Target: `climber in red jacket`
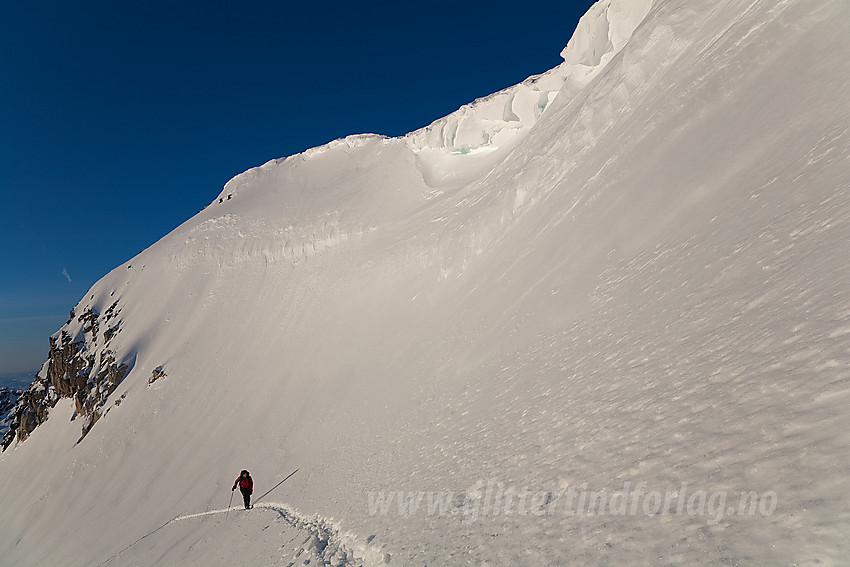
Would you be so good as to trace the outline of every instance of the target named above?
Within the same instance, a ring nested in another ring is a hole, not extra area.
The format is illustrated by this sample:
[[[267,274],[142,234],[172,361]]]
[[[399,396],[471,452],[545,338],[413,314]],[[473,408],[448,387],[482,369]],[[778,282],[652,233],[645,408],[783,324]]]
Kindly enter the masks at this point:
[[[242,470],[240,475],[236,480],[233,486],[232,490],[235,490],[238,485],[239,487],[244,499],[245,509],[250,509],[251,507],[250,501],[253,488],[253,481],[248,471],[246,470]]]

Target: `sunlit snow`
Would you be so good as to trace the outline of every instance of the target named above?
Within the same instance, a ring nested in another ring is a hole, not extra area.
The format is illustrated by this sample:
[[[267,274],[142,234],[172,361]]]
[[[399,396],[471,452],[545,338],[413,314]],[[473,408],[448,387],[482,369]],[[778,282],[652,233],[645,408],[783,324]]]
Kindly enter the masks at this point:
[[[122,326],[110,346],[132,370],[109,400],[108,410],[82,442],[72,400],[61,400],[30,438],[0,454],[0,565],[172,565],[442,565],[836,565],[850,558],[850,415],[850,97],[850,4],[841,0],[784,1],[605,0],[590,8],[554,70],[472,103],[407,137],[353,136],[249,170],[230,181],[215,201],[154,245],[98,281],[77,306],[102,313],[117,301]],[[227,509],[234,477],[249,468],[261,495],[297,467],[300,471],[251,510]],[[65,329],[75,337],[81,324],[73,320]],[[165,376],[148,383],[157,367]]]

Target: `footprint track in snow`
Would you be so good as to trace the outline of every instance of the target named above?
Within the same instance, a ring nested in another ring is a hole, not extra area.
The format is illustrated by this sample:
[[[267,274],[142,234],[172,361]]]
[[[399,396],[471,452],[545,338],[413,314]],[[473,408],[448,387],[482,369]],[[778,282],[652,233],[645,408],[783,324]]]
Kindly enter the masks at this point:
[[[289,526],[307,533],[308,537],[300,544],[290,565],[295,565],[305,552],[314,554],[319,561],[318,565],[331,565],[335,567],[365,567],[369,565],[389,563],[390,554],[385,554],[372,543],[374,536],[367,538],[365,543],[359,542],[357,536],[340,530],[333,522],[317,515],[308,516],[283,503],[258,503],[251,508],[276,512]],[[105,565],[148,537],[173,524],[197,518],[222,514],[226,516],[231,512],[238,513],[242,510],[236,506],[177,516],[138,539],[99,565]]]
[[[294,528],[308,532],[310,536],[300,547],[297,553],[296,558],[305,551],[312,550],[325,565],[344,566],[365,566],[373,563],[363,558],[364,552],[368,553],[366,544],[357,544],[355,536],[341,531],[332,522],[317,515],[308,516],[283,503],[257,503],[252,509],[265,509],[273,511]],[[220,514],[226,514],[231,510],[239,512],[239,508],[226,508],[197,513],[184,515],[174,518],[170,523],[183,521],[199,517]],[[376,557],[380,554],[375,552]]]

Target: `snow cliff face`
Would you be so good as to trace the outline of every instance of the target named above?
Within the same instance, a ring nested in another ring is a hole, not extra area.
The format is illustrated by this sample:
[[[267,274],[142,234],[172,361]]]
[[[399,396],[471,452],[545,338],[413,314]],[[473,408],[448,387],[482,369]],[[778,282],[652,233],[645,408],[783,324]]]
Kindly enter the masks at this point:
[[[478,101],[406,137],[354,136],[247,171],[229,182],[213,204],[97,283],[74,310],[102,314],[118,302],[108,349],[129,372],[104,396],[101,417],[83,440],[74,402],[61,398],[28,439],[0,455],[0,476],[29,479],[25,486],[1,485],[0,501],[16,514],[0,515],[0,554],[11,564],[144,564],[208,565],[211,561],[285,565],[308,558],[339,564],[606,564],[837,563],[847,556],[847,402],[850,361],[850,267],[845,248],[850,235],[850,112],[846,50],[850,5],[841,1],[771,2],[609,1],[597,3],[585,17],[556,69]],[[230,485],[240,469],[250,468],[260,494],[297,467],[299,471],[249,516],[225,517]],[[612,495],[626,484],[659,495],[622,514],[569,500],[570,491]],[[444,512],[410,509],[425,493],[449,498]],[[87,351],[103,358],[106,336],[85,338]],[[742,492],[759,497],[753,514],[738,506]],[[86,336],[83,320],[62,328],[71,337]],[[75,537],[57,541],[58,526],[75,525]],[[525,495],[521,504],[506,512],[508,491]],[[679,512],[659,508],[663,499],[684,504]]]
[[[466,182],[503,159],[506,154],[537,122],[544,111],[561,91],[566,98],[574,96],[617,54],[649,11],[651,0],[607,0],[598,3],[582,18],[572,38],[561,54],[565,62],[545,73],[531,77],[519,84],[475,101],[421,129],[404,136],[408,145],[417,155],[424,178],[432,186],[455,185]]]

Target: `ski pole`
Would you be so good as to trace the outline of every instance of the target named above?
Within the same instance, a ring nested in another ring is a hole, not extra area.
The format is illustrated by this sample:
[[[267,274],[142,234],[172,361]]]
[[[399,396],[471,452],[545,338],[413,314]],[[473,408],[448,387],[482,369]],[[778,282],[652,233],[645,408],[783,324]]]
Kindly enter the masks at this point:
[[[275,489],[292,476],[297,472],[298,472],[298,469],[297,469],[291,473],[285,478],[277,484],[264,494],[255,500],[255,504]]]
[[[229,502],[227,511],[225,517],[225,522],[228,515],[229,515],[229,511],[231,507],[232,503],[232,501],[235,490],[232,490],[231,493],[231,497]]]

